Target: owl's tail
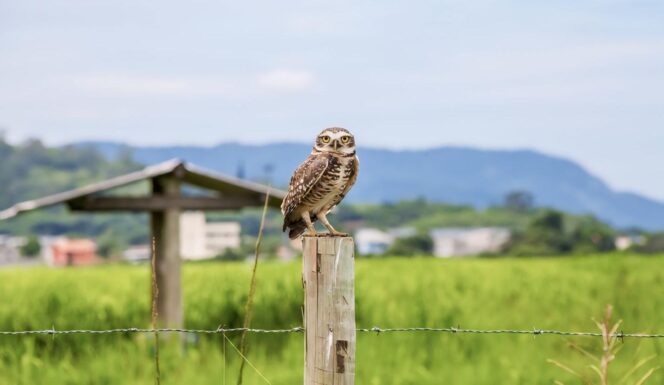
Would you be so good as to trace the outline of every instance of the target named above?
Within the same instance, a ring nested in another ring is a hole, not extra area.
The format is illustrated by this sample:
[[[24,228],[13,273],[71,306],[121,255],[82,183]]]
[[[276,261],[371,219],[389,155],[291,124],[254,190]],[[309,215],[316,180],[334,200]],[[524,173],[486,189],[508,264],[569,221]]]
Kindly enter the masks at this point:
[[[289,235],[288,233],[290,239],[296,239],[306,231],[307,227],[304,221],[302,220],[298,220],[300,221],[290,223],[288,226],[289,230],[290,228]]]

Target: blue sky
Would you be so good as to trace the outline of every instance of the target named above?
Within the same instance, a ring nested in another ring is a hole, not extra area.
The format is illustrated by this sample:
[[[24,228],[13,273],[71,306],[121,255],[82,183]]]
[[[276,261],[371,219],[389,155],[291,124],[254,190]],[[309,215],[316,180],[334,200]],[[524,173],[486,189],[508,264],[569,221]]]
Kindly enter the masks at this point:
[[[260,143],[275,141],[310,141],[320,129],[337,124],[353,130],[360,145],[396,148],[421,148],[449,144],[494,148],[530,148],[574,159],[618,189],[640,192],[664,201],[664,21],[664,2],[635,0],[519,1],[346,1],[174,1],[0,0],[0,125],[12,142],[36,136],[51,144],[93,139],[126,141],[137,144],[213,144],[225,141]]]

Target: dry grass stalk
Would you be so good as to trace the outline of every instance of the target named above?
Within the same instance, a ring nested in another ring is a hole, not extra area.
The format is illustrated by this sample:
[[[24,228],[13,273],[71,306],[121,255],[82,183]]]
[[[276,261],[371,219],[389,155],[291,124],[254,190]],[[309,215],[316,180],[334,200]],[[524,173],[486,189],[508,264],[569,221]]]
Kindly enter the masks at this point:
[[[156,242],[153,236],[152,241],[151,275],[152,300],[151,309],[151,326],[154,331],[155,347],[155,384],[160,385],[160,370],[159,347],[159,335],[157,329],[157,324],[158,316],[157,305],[159,293],[156,277]]]
[[[269,188],[265,196],[265,198],[263,210],[258,234],[256,244],[249,292],[246,304],[245,305],[245,316],[243,324],[244,331],[242,333],[240,343],[239,353],[243,360],[241,361],[237,383],[237,385],[241,385],[243,381],[243,372],[246,360],[247,346],[246,337],[247,333],[246,329],[250,327],[252,315],[253,299],[255,294],[256,274],[260,250],[268,206],[269,198]]]
[[[607,304],[603,319],[600,321],[593,320],[602,334],[602,351],[600,355],[595,355],[573,342],[568,343],[571,348],[591,361],[591,364],[587,366],[596,377],[587,375],[584,370],[575,369],[556,360],[548,359],[548,362],[569,373],[575,376],[585,385],[609,385],[609,368],[611,363],[615,360],[623,345],[617,343],[622,341],[617,333],[623,320],[620,320],[612,325],[611,319],[613,315],[613,307]],[[655,358],[655,356],[651,356],[640,360],[627,371],[621,378],[618,384],[628,384],[629,379],[648,362]],[[635,385],[643,385],[658,368],[654,367],[647,370],[639,379],[632,383]],[[554,380],[555,385],[565,385],[560,380]]]

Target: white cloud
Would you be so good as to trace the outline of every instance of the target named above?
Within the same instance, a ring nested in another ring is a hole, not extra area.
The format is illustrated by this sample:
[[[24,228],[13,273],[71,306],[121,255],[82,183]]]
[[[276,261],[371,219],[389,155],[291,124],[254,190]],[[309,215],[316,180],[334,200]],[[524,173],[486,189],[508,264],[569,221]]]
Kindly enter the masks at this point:
[[[302,91],[311,88],[315,82],[315,78],[314,74],[308,71],[302,70],[276,69],[259,75],[257,80],[260,87],[272,90],[291,92]]]

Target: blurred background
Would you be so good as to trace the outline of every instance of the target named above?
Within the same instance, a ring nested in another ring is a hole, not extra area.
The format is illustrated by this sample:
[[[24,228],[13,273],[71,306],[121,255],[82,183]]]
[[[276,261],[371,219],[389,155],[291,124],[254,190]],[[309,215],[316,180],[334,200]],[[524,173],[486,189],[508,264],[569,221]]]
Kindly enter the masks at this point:
[[[663,301],[651,294],[662,291],[664,259],[664,129],[664,3],[653,1],[393,1],[193,2],[0,0],[0,211],[0,320],[1,330],[145,326],[149,321],[150,218],[146,213],[72,213],[67,199],[41,199],[179,159],[215,175],[285,190],[293,170],[309,153],[315,137],[325,127],[342,126],[355,134],[361,166],[357,185],[329,219],[355,238],[358,268],[358,326],[441,326],[589,329],[608,302],[629,331],[661,331]],[[563,340],[466,337],[371,336],[358,339],[358,380],[368,384],[500,383],[549,384],[556,379],[567,382],[569,374],[546,362],[547,358],[576,357]],[[183,212],[180,221],[180,255],[184,260],[185,326],[208,328],[241,323],[250,268],[262,213],[259,206],[240,209]],[[0,340],[0,383],[139,383],[150,378],[150,343],[145,338],[99,339],[79,337],[10,339]],[[256,322],[264,327],[289,327],[301,324],[300,241],[291,242],[281,233],[281,214],[272,208],[268,213],[261,256],[265,266],[258,281]],[[192,341],[184,359],[175,352],[164,357],[167,383],[220,383],[225,356],[217,340]],[[301,339],[289,336],[253,340],[255,359],[275,384],[301,381]],[[633,363],[653,354],[661,365],[662,341],[630,345],[617,365],[627,373]],[[141,196],[150,191],[149,177],[95,192],[107,196]],[[190,186],[183,190],[191,196],[215,197],[217,193]],[[127,371],[108,371],[108,363],[130,367]],[[229,372],[240,360],[229,355]],[[185,370],[172,368],[181,359]]]

